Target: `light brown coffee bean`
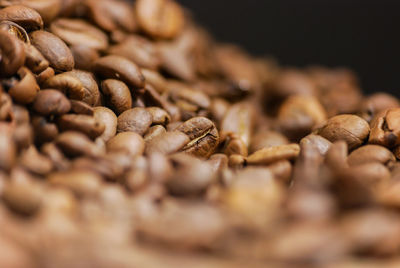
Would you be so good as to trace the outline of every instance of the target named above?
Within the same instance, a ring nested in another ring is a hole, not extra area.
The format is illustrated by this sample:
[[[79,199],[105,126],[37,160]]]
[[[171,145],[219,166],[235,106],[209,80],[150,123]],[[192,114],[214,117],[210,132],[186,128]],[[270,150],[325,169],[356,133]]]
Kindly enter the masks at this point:
[[[299,144],[286,144],[288,145],[283,145],[272,147],[266,148],[259,150],[248,156],[246,160],[248,164],[252,165],[253,164],[257,165],[258,164],[269,164],[281,160],[290,160],[295,158],[299,155],[300,149]]]
[[[300,144],[300,145],[311,144],[315,146],[318,150],[321,155],[325,155],[326,153],[329,149],[332,143],[330,141],[319,135],[314,134],[310,134],[301,139]]]
[[[248,155],[248,150],[246,145],[243,141],[237,134],[233,133],[229,133],[225,134],[223,131],[222,135],[226,136],[223,139],[224,144],[223,149],[223,153],[229,156],[234,154],[241,155],[245,157]]]
[[[396,108],[400,106],[399,100],[393,96],[390,95],[385,93],[376,93],[364,99],[360,105],[360,111],[361,117],[362,117],[369,122],[371,122],[371,121],[375,115],[384,110],[391,108]]]
[[[119,79],[127,84],[128,86],[136,88],[143,88],[145,84],[145,79],[137,65],[129,60],[123,57],[115,55],[110,55],[97,59],[94,63],[93,70],[99,75],[105,78]]]
[[[85,94],[85,89],[82,83],[79,79],[68,72],[64,72],[51,77],[49,79],[45,80],[42,86],[42,87],[46,88],[50,88],[57,89],[64,93],[68,98],[77,100],[81,100],[84,98]]]
[[[52,162],[52,163],[56,170],[66,170],[70,165],[70,164],[66,158],[61,150],[53,143],[45,143],[41,148],[41,153],[49,158]]]
[[[177,152],[183,148],[190,142],[190,139],[187,135],[180,131],[168,131],[150,140],[146,144],[145,152],[147,156],[153,153],[171,154]]]
[[[386,165],[396,160],[395,157],[392,152],[385,148],[385,147],[377,145],[367,145],[360,147],[349,154],[348,158],[348,162],[350,166],[352,166],[373,162],[377,162]]]
[[[20,156],[19,160],[19,164],[24,168],[29,171],[37,175],[45,176],[51,172],[53,168],[53,165],[50,159],[43,155],[37,151],[36,147],[32,146],[29,146]]]
[[[182,10],[180,6],[175,2],[171,0],[139,0],[136,4],[136,14],[138,21],[139,25],[145,32],[154,37],[159,38],[165,38],[167,39],[172,38],[179,34],[183,27],[184,23],[184,15]]]
[[[0,155],[0,170],[9,171],[15,163],[16,161],[17,152],[17,148],[12,136],[8,131],[4,130],[0,127],[1,131],[0,132],[0,148],[2,152]]]
[[[25,64],[32,72],[36,74],[40,73],[49,67],[49,63],[45,58],[34,46],[29,44],[25,44],[25,49],[26,59]]]
[[[393,108],[384,110],[379,113],[372,119],[371,124],[371,131],[368,142],[373,144],[377,144],[382,145],[388,147],[393,147],[400,144],[400,121],[398,120],[400,113],[400,108]]]
[[[132,108],[132,97],[129,89],[126,84],[121,81],[113,79],[108,79],[101,82],[101,89],[106,99],[106,102],[114,112],[118,115]]]
[[[68,71],[73,69],[74,65],[74,59],[70,50],[64,42],[58,37],[48,32],[39,30],[30,33],[30,38],[32,43],[41,53],[49,62],[51,67],[58,71]]]
[[[153,43],[146,39],[140,36],[136,35],[129,35],[124,41],[116,45],[112,46],[107,50],[109,54],[119,55],[124,57],[130,60],[135,63],[139,66],[145,68],[152,69],[156,69],[160,64],[160,58],[157,51],[156,47]]]
[[[6,31],[0,30],[0,46],[1,52],[0,73],[4,76],[10,76],[15,74],[23,65],[25,61],[25,55],[24,44],[16,37]]]
[[[154,138],[165,133],[166,133],[166,129],[161,125],[157,125],[150,127],[147,131],[144,136],[144,139],[146,143],[153,139]]]
[[[152,118],[152,124],[160,124],[165,126],[166,125],[171,121],[171,118],[168,113],[164,110],[158,107],[147,107],[146,110],[151,114]]]
[[[12,85],[8,92],[13,99],[15,101],[19,103],[26,104],[33,102],[37,94],[40,89],[36,82],[36,80],[34,76],[31,71],[25,67],[21,67],[18,71],[17,73],[20,79],[21,80]]]
[[[85,71],[77,70],[71,70],[73,71],[62,73],[65,75],[70,75],[78,79],[81,83],[83,87],[83,95],[82,99],[78,99],[90,105],[91,106],[97,106],[101,104],[101,99],[100,92],[98,86],[98,85],[93,74]]]
[[[39,30],[43,28],[43,21],[41,17],[38,12],[33,9],[23,5],[14,5],[0,9],[0,21],[8,20],[16,23],[24,28],[28,31]]]
[[[57,19],[51,23],[50,28],[51,32],[59,37],[69,45],[84,45],[90,48],[98,50],[105,50],[108,46],[108,39],[106,34],[99,29],[91,25],[83,20],[77,19],[71,19],[61,18]]]
[[[16,126],[13,133],[13,138],[17,146],[17,148],[19,152],[27,148],[31,145],[33,144],[34,137],[32,125],[25,123]]]
[[[39,13],[43,20],[45,24],[47,24],[51,22],[59,13],[61,9],[62,5],[62,1],[58,0],[34,0],[36,1],[28,0],[18,0],[18,3],[31,8],[35,10]]]
[[[43,85],[44,82],[55,75],[55,72],[53,68],[49,67],[47,67],[47,68],[38,74],[35,75],[37,82],[39,85]]]
[[[251,143],[249,149],[251,153],[261,149],[263,148],[277,146],[287,144],[289,143],[287,137],[280,133],[275,131],[269,130],[265,130],[267,131],[259,131],[252,136],[251,139]]]
[[[60,134],[55,141],[55,143],[66,155],[74,157],[75,156],[79,156],[84,155],[94,157],[99,156],[102,152],[87,136],[79,132],[73,131],[67,131]]]
[[[94,22],[103,29],[108,32],[112,32],[113,31],[121,28],[128,32],[134,32],[137,28],[137,23],[135,18],[135,14],[131,6],[127,2],[118,0],[89,0],[85,2],[85,3],[89,9],[89,15]]]
[[[94,139],[101,135],[105,129],[105,125],[101,122],[97,120],[94,116],[90,116],[81,114],[65,114],[58,118],[57,123],[61,131],[68,131],[66,130],[74,131],[78,131],[83,133],[89,137],[89,138]]]
[[[78,196],[80,197],[87,196],[92,196],[99,192],[102,182],[102,178],[97,174],[91,171],[83,170],[71,170],[69,171],[57,172],[49,175],[47,179],[51,185],[65,188],[70,190]]]
[[[317,130],[317,134],[318,134],[332,142],[340,140],[344,140],[348,145],[350,150],[354,149],[360,146],[365,140],[368,137],[370,129],[368,123],[363,119],[355,115],[347,114],[331,117],[322,127]]]
[[[102,139],[106,142],[116,135],[117,129],[117,117],[113,111],[106,107],[94,107],[94,117],[97,121],[102,123],[105,127],[104,131],[98,138]]]
[[[224,154],[217,153],[210,156],[210,157],[207,162],[210,164],[212,171],[218,174],[222,172],[226,169],[228,168],[228,157]]]
[[[123,133],[119,133],[108,141],[107,144],[107,151],[110,152],[117,152],[119,151],[126,152],[132,156],[135,156],[142,155],[144,151],[145,147],[144,141],[142,137],[136,133],[134,132],[121,132]]]
[[[142,136],[148,129],[150,126],[152,122],[152,117],[150,113],[143,108],[135,108],[127,110],[120,115],[118,117],[118,122],[117,131],[119,132],[132,131],[137,133]]]
[[[2,198],[6,205],[13,211],[20,214],[27,216],[31,216],[35,214],[40,208],[43,194],[43,190],[36,184],[32,182],[10,182],[5,185],[3,193]]]
[[[191,140],[180,150],[195,156],[207,158],[212,155],[215,151],[219,143],[219,135],[214,123],[210,120],[204,117],[195,117],[185,122],[175,130],[185,133]]]
[[[142,68],[141,70],[143,75],[145,78],[147,86],[150,84],[159,94],[161,94],[166,91],[167,91],[168,87],[168,83],[166,79],[159,73],[153,70]]]
[[[46,89],[48,90],[43,90],[39,91],[33,103],[33,107],[34,111],[40,114],[45,116],[50,115],[61,115],[67,113],[71,108],[71,104],[69,100],[60,91],[51,89]]]
[[[30,120],[30,117],[28,109],[23,106],[18,105],[14,104],[12,107],[12,111],[14,116],[14,120],[17,125],[24,124],[29,124]],[[0,94],[1,95],[1,92]],[[0,97],[1,99],[1,96]]]

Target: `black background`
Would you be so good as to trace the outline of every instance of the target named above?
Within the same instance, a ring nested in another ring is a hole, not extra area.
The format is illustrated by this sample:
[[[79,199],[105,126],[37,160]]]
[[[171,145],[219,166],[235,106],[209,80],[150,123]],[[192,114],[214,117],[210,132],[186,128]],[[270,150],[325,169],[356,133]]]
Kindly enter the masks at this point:
[[[316,64],[331,66],[345,66],[351,68],[359,75],[364,92],[385,91],[400,96],[400,82],[398,78],[400,69],[400,0],[395,0],[180,0],[179,2],[189,9],[197,21],[211,31],[217,40],[238,43],[254,55],[269,55],[275,57],[282,65],[301,66]]]

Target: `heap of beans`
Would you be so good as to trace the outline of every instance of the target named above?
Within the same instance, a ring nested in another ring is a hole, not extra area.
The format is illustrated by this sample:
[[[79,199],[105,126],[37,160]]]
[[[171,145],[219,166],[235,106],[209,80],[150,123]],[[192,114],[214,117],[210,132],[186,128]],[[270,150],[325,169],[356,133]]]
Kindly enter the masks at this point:
[[[254,58],[236,46],[216,43],[204,30],[194,23],[187,11],[172,0],[137,0],[133,3],[115,0],[0,0],[0,267],[11,268],[163,267],[400,267],[400,129],[400,107],[398,99],[385,93],[362,96],[355,74],[347,70],[318,67],[299,69],[282,67],[269,59]]]

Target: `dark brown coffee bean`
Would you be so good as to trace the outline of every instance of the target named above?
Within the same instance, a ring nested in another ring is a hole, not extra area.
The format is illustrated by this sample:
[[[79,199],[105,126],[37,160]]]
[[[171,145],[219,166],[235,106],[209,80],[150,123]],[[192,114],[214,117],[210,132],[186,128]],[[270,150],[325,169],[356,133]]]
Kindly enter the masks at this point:
[[[74,45],[70,47],[71,52],[74,58],[75,66],[76,69],[86,70],[88,71],[92,70],[93,63],[100,57],[100,55],[98,51],[85,45]]]
[[[389,150],[382,146],[376,145],[367,145],[360,147],[352,152],[351,153],[348,157],[348,162],[350,166],[351,166],[368,163],[373,162],[377,162],[386,165],[391,162],[395,162],[395,156]]]
[[[94,71],[101,76],[105,78],[110,78],[119,79],[126,83],[129,86],[136,88],[143,88],[145,84],[145,79],[137,65],[129,60],[123,57],[115,55],[110,55],[97,59],[94,63]]]
[[[139,0],[136,4],[136,13],[139,25],[145,32],[154,37],[159,38],[165,38],[167,39],[172,38],[179,34],[183,27],[184,23],[184,17],[183,12],[180,6],[175,2],[171,0]]]
[[[32,124],[34,132],[35,140],[35,142],[41,144],[45,142],[53,141],[57,136],[59,133],[58,128],[56,124],[50,121],[45,117],[41,116],[34,116],[32,119]]]
[[[80,19],[71,19],[61,18],[56,20],[51,23],[50,28],[51,32],[59,37],[69,45],[84,45],[90,48],[98,50],[105,50],[108,46],[108,40],[107,35],[97,28]]]
[[[156,48],[153,43],[146,39],[142,37],[135,35],[130,35],[122,42],[109,48],[108,52],[111,54],[118,55],[122,56],[130,60],[135,63],[139,66],[144,68],[155,69],[160,65],[160,59]]]
[[[23,5],[15,5],[0,9],[0,21],[8,20],[16,23],[24,28],[28,31],[39,30],[43,28],[43,21],[41,17],[38,12],[33,9]]]
[[[36,74],[40,73],[49,67],[49,63],[39,51],[33,46],[29,44],[25,44],[25,49],[26,59],[25,64],[32,72]]]
[[[41,53],[49,62],[51,67],[58,71],[68,71],[73,69],[74,65],[74,59],[70,50],[64,42],[59,38],[53,34],[45,31],[35,31],[30,34],[31,42]]]
[[[97,121],[102,123],[105,127],[104,132],[98,137],[102,139],[106,142],[116,135],[117,129],[117,117],[113,111],[106,107],[94,107],[94,117]]]
[[[60,134],[55,141],[55,143],[66,155],[74,157],[75,156],[79,156],[83,155],[95,157],[100,155],[102,152],[87,136],[79,132],[73,131],[67,131]]]
[[[119,133],[108,141],[107,144],[107,151],[110,152],[114,152],[119,151],[126,152],[132,156],[135,156],[142,155],[144,151],[145,147],[144,141],[142,137],[136,133],[134,132],[122,132],[124,133]]]
[[[60,117],[57,122],[58,126],[59,126],[60,130],[65,131],[69,130],[78,131],[86,134],[89,138],[94,139],[101,135],[105,131],[105,127],[103,123],[98,121],[95,117],[81,114],[65,114]]]
[[[23,65],[25,61],[25,53],[24,44],[16,37],[6,31],[0,30],[0,46],[1,52],[0,73],[4,76],[10,76],[15,74]]]
[[[157,124],[166,125],[170,122],[171,118],[170,117],[166,111],[158,107],[147,107],[146,110],[151,114],[152,118],[152,124]]]
[[[219,135],[217,130],[213,122],[208,119],[204,117],[195,117],[185,122],[176,129],[186,134],[190,138],[190,142],[185,145],[181,150],[187,153],[191,154],[195,156],[207,158],[214,153],[219,143]]]
[[[41,90],[37,95],[33,103],[33,109],[38,113],[45,116],[50,115],[61,115],[67,113],[71,109],[71,105],[70,101],[66,98],[64,94],[57,90],[48,89],[46,90]]]
[[[117,0],[89,0],[85,2],[89,9],[89,15],[94,22],[103,29],[108,32],[112,32],[113,31],[121,28],[128,32],[132,32],[137,29],[137,25],[134,12],[129,3],[123,1]]]
[[[110,108],[114,110],[118,115],[132,108],[132,97],[129,89],[126,84],[121,81],[113,79],[108,79],[101,82],[101,89],[103,93]]]
[[[82,114],[92,116],[94,115],[94,108],[88,104],[82,101],[74,100],[70,100],[71,106],[71,113],[80,114]]]
[[[151,115],[146,109],[142,108],[134,108],[124,112],[120,115],[118,117],[118,122],[117,131],[119,132],[132,131],[137,133],[142,136],[148,129],[150,126],[152,122],[152,117]]]
[[[322,127],[317,130],[317,134],[318,134],[332,142],[340,140],[344,140],[348,145],[350,150],[359,147],[365,140],[368,137],[370,129],[368,123],[363,119],[355,115],[344,114],[330,118]]]
[[[187,135],[180,131],[170,131],[160,135],[150,140],[146,144],[145,152],[148,156],[153,153],[171,154],[177,152],[187,145],[190,141],[190,139]]]
[[[25,67],[23,67],[19,69],[17,73],[20,79],[20,81],[16,82],[9,90],[8,92],[13,99],[15,101],[19,103],[26,104],[33,102],[37,94],[40,89],[36,82],[36,80],[34,76],[31,71]]]

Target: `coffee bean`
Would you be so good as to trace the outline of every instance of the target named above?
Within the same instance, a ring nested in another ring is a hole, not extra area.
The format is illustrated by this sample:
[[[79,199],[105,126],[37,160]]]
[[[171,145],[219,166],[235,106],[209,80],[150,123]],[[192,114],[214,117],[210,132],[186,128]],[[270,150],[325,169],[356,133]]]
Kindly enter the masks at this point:
[[[71,113],[80,114],[82,114],[92,116],[94,115],[94,107],[93,107],[86,103],[82,101],[74,100],[70,100],[71,106]]]
[[[78,170],[69,170],[71,171],[59,172],[48,175],[48,182],[52,185],[65,188],[70,190],[74,193],[79,196],[91,196],[97,193],[100,189],[102,180],[100,176],[95,173],[90,171]]]
[[[165,133],[166,133],[166,129],[163,126],[159,125],[155,125],[155,126],[150,127],[147,131],[144,136],[144,139],[146,143],[153,139],[154,138]]]
[[[151,115],[146,109],[142,108],[135,108],[127,110],[120,115],[118,117],[118,122],[117,131],[119,132],[132,131],[137,133],[140,135],[142,135],[147,131],[150,126],[152,122],[152,117]]]
[[[55,20],[51,23],[50,28],[51,32],[59,37],[69,45],[81,45],[98,50],[105,50],[108,46],[108,39],[105,33],[93,26],[82,20],[78,19],[70,19],[63,18]]]
[[[371,162],[376,162],[381,163],[385,165],[391,162],[395,161],[395,156],[389,150],[382,146],[376,145],[365,145],[353,151],[348,157],[348,162],[350,166],[351,166],[368,163]]]
[[[100,96],[100,92],[96,81],[92,73],[90,73],[85,71],[75,70],[71,70],[73,71],[62,73],[65,75],[70,75],[73,77],[77,78],[81,83],[83,87],[83,95],[81,99],[78,99],[90,105],[91,106],[97,106],[101,104]]]
[[[52,88],[57,89],[61,91],[67,96],[72,99],[79,100],[83,100],[83,99],[85,95],[85,89],[80,79],[74,76],[70,73],[64,73],[66,72],[59,74],[58,74],[49,78],[49,79],[45,80],[42,86],[46,88]]]
[[[102,123],[105,127],[104,132],[98,137],[104,140],[106,142],[110,139],[116,135],[117,129],[117,117],[113,111],[108,108],[104,107],[94,107],[94,117],[97,121]]]
[[[105,126],[102,122],[98,121],[95,117],[82,114],[66,114],[59,117],[57,123],[61,131],[65,131],[69,130],[78,131],[83,133],[89,137],[89,138],[94,139],[101,135],[105,131]]]
[[[145,146],[143,138],[141,136],[134,132],[121,132],[123,133],[119,133],[108,141],[107,144],[107,151],[111,152],[116,151],[123,151],[128,153],[133,156],[135,156],[143,154]]]
[[[175,37],[182,30],[184,22],[184,16],[181,7],[171,0],[139,0],[136,4],[136,14],[138,21],[139,25],[145,32],[154,37],[159,38],[166,38],[166,39]]]
[[[19,183],[15,182],[11,182],[4,187],[4,191],[2,197],[3,200],[9,208],[21,214],[26,216],[30,216],[36,213],[39,209],[41,205],[43,192],[41,188],[36,185],[32,182]]]
[[[171,119],[167,112],[164,110],[160,108],[156,107],[147,107],[146,110],[151,114],[152,118],[152,124],[156,124],[167,125],[171,120]]]
[[[90,71],[92,68],[94,61],[96,61],[100,56],[99,52],[96,50],[85,45],[72,45],[70,48],[72,54],[74,58],[75,66],[76,69],[78,69]]]
[[[102,153],[100,149],[85,135],[79,132],[73,131],[67,131],[60,134],[55,141],[55,143],[66,155],[73,156],[85,155],[95,157]]]
[[[48,89],[46,90],[41,90],[37,95],[33,103],[33,109],[38,113],[45,116],[50,115],[61,115],[67,113],[71,109],[71,105],[70,101],[66,98],[64,94],[57,90]]]
[[[376,93],[366,98],[363,101],[360,106],[360,112],[362,117],[369,122],[371,122],[371,121],[375,115],[384,110],[391,108],[396,108],[400,106],[399,102],[395,97],[385,93]]]
[[[24,44],[16,37],[6,31],[0,30],[0,41],[1,57],[2,59],[0,63],[0,73],[4,76],[10,76],[16,73],[25,62],[25,55]]]
[[[103,93],[106,98],[109,105],[118,115],[132,108],[132,97],[129,89],[126,84],[118,80],[112,79],[108,79],[101,82],[101,89]]]
[[[97,59],[94,63],[93,69],[97,74],[106,78],[119,79],[124,82],[129,86],[136,88],[144,88],[145,79],[137,65],[129,60],[121,56],[114,55],[110,55]]]
[[[311,144],[316,147],[321,155],[325,155],[326,153],[329,149],[332,143],[330,141],[319,135],[311,134],[310,134],[301,139],[300,144],[300,145]]]
[[[368,137],[370,129],[368,123],[363,119],[355,115],[344,114],[330,118],[322,127],[317,130],[317,134],[318,134],[332,142],[340,140],[346,141],[350,149],[354,149],[360,146],[365,140]]]
[[[36,82],[34,75],[27,68],[23,67],[19,69],[17,73],[20,79],[20,81],[16,82],[10,87],[9,92],[10,96],[17,102],[24,104],[27,104],[33,102],[37,94],[40,89]]]
[[[27,44],[25,44],[25,49],[26,59],[25,64],[32,72],[36,74],[40,73],[49,67],[49,63],[44,57],[34,46]]]
[[[380,112],[375,117],[371,122],[371,131],[368,142],[370,143],[382,145],[388,147],[393,147],[399,144],[399,123],[397,119],[400,112],[400,108],[390,108],[392,109],[387,109]]]
[[[208,119],[204,117],[195,117],[185,122],[176,129],[184,133],[188,136],[190,140],[181,150],[187,153],[191,154],[195,156],[207,158],[214,153],[218,145],[219,141],[219,137],[218,132],[213,122]]]
[[[39,144],[43,144],[41,143],[52,141],[56,138],[59,133],[59,131],[57,125],[53,122],[42,116],[34,116],[32,119],[32,124],[34,131],[35,141]]]
[[[248,164],[268,164],[281,160],[289,160],[297,157],[299,153],[300,149],[298,144],[289,144],[287,145],[283,145],[272,147],[266,148],[259,150],[248,156],[246,160]]]
[[[272,147],[282,145],[290,143],[289,142],[286,136],[280,133],[275,131],[271,131],[267,130],[268,131],[260,131],[251,137],[251,142],[249,150],[251,153],[266,147]]]
[[[49,62],[51,67],[58,71],[69,71],[73,69],[74,65],[74,59],[70,50],[64,42],[58,37],[51,33],[44,31],[40,30],[29,33],[30,38],[32,43],[41,53]]]
[[[39,13],[43,20],[45,24],[49,23],[58,15],[61,10],[62,5],[59,0],[18,0],[19,3],[29,7],[35,10]]]
[[[8,20],[16,23],[24,28],[28,31],[39,30],[43,28],[43,21],[41,17],[38,12],[33,9],[23,5],[14,5],[0,9],[0,21]]]
[[[145,153],[149,155],[156,152],[164,154],[171,154],[177,152],[186,146],[190,142],[190,138],[187,135],[180,131],[170,131],[157,136],[154,138],[149,140],[146,144]]]
[[[16,160],[17,152],[16,144],[15,144],[11,135],[11,133],[8,133],[2,129],[0,133],[0,147],[2,152],[3,152],[0,156],[0,170],[4,170],[7,171],[11,169],[14,164]]]

